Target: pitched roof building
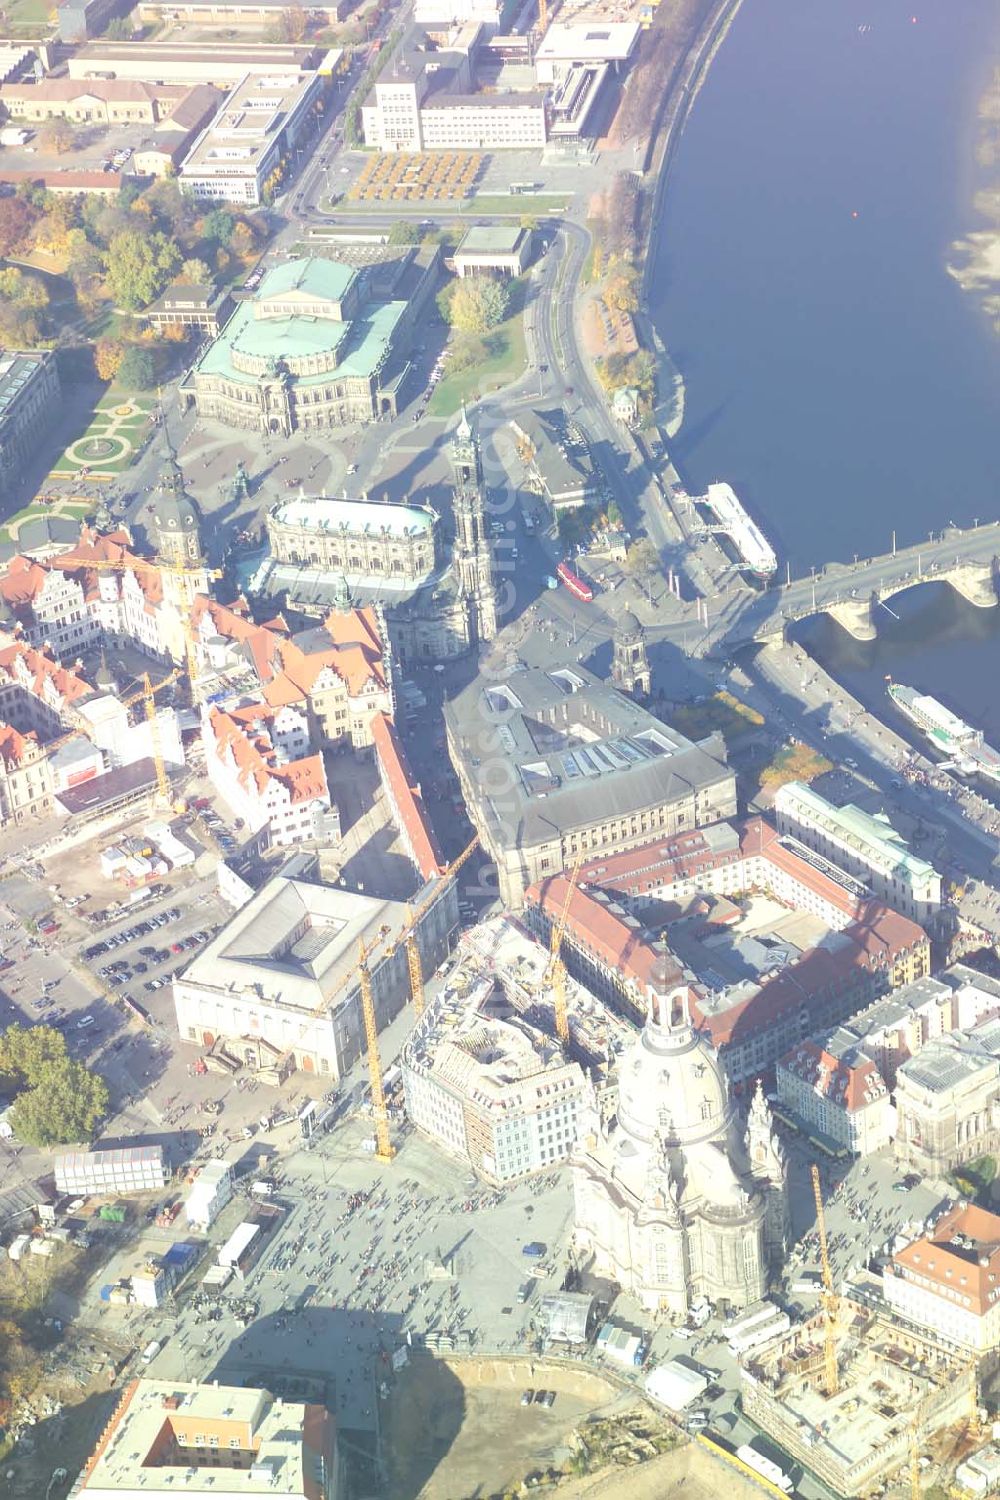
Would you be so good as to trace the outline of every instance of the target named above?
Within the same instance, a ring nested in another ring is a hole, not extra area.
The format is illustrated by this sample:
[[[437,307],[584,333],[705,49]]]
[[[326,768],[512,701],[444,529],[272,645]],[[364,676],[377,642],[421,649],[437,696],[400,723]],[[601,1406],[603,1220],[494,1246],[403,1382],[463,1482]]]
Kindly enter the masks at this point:
[[[372,745],[372,720],[379,712],[391,716],[394,708],[391,660],[385,643],[383,622],[375,606],[327,613],[321,624],[293,634],[281,616],[256,625],[243,601],[227,607],[205,596],[196,599],[192,613],[203,686],[259,687],[263,700],[274,708],[297,707],[307,715],[312,745],[319,746],[346,744],[360,750]]]
[[[573,865],[577,858],[629,849],[734,815],[736,808],[735,777],[726,762],[721,736],[694,743],[581,666],[518,670],[502,682],[478,678],[445,705],[449,753],[472,821],[497,868],[501,894],[508,906],[521,907],[528,887]]]
[[[202,733],[208,775],[218,793],[254,834],[265,830],[271,844],[285,846],[322,838],[339,838],[339,818],[332,806],[322,755],[309,752],[309,730],[304,714],[291,707],[274,708],[256,700],[225,708],[207,704],[202,711]]]
[[[446,864],[418,783],[414,778],[394,724],[385,714],[376,714],[372,721],[373,740],[383,788],[393,812],[393,818],[408,854],[418,874],[424,881],[445,872]]]
[[[972,1204],[960,1203],[939,1218],[931,1233],[894,1252],[883,1281],[885,1299],[898,1315],[946,1341],[981,1356],[995,1349],[1000,1341],[1000,1217]]]

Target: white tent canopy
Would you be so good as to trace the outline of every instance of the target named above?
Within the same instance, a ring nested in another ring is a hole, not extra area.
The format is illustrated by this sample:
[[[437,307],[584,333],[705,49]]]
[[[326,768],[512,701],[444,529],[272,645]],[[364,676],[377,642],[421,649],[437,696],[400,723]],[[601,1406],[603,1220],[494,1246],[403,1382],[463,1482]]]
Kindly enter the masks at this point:
[[[656,1366],[646,1377],[645,1388],[647,1396],[674,1411],[680,1411],[700,1397],[709,1385],[708,1378],[689,1365],[673,1359]]]

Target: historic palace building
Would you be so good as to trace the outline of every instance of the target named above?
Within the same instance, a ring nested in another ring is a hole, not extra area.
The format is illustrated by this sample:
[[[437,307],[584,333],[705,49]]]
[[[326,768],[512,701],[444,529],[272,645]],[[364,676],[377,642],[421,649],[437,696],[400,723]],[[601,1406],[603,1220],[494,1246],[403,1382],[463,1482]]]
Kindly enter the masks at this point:
[[[279,608],[323,619],[330,610],[376,603],[383,609],[392,646],[400,661],[451,659],[493,641],[498,628],[495,562],[485,517],[485,496],[478,444],[464,412],[449,450],[453,473],[452,536],[447,537],[443,521],[431,507],[307,496],[276,502],[266,517],[270,553],[248,586],[251,593],[269,596]]]
[[[432,511],[421,507],[354,500],[333,499],[302,495],[295,499],[279,501],[270,508],[265,519],[273,562],[310,572],[335,573],[357,581],[380,575],[414,588],[425,582],[434,569],[436,518]]]
[[[254,296],[242,301],[222,332],[199,359],[181,390],[201,415],[234,427],[286,437],[295,430],[327,430],[395,415],[397,391],[406,369],[406,359],[394,357],[403,334],[410,326],[410,304],[405,300],[376,301],[367,295],[364,273],[334,260],[310,258],[289,261],[268,271]]]

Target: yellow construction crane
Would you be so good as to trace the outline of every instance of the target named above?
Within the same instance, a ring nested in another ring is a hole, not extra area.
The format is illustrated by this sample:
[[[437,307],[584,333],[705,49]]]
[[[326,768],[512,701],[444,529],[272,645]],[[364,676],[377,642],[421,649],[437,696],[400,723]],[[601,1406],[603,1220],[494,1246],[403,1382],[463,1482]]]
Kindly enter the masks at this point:
[[[342,978],[336,990],[316,1007],[308,1018],[306,1026],[326,1012],[355,980],[359,983],[368,1054],[368,1063],[376,1125],[376,1155],[379,1160],[389,1160],[392,1154],[377,1037],[377,1022],[372,991],[370,964],[381,940],[377,940],[367,951],[362,942],[359,949],[359,961]],[[422,969],[416,938],[416,928],[423,912],[442,896],[444,886],[451,883],[480,842],[475,835],[464,850],[443,872],[440,883],[411,909],[408,922],[382,954],[382,958],[390,958],[402,943],[406,946],[412,997],[419,1016],[423,1010],[423,992]],[[276,1064],[279,1077],[294,1049],[288,1048]]]
[[[154,686],[150,687],[148,674],[142,678],[143,688],[139,691],[120,701],[122,707],[129,708],[142,701],[147,701],[150,694],[154,697],[165,688],[175,682],[179,677],[179,671],[175,669]],[[78,727],[65,732],[55,739],[46,742],[41,747],[47,754],[74,740],[85,735],[85,731]]]
[[[150,729],[151,748],[157,783],[157,799],[162,807],[170,807],[171,791],[162,752],[162,742],[156,708],[153,688],[148,673],[142,677],[145,715]]]
[[[821,1182],[818,1168],[814,1163],[811,1168],[811,1175],[815,1201],[818,1233],[819,1237],[824,1294],[823,1298],[825,1319],[824,1328],[825,1376],[827,1396],[836,1395],[838,1388],[838,1376],[836,1346],[836,1333],[839,1311],[838,1299],[834,1290],[831,1266],[829,1257]]]
[[[546,977],[552,990],[556,1031],[560,1043],[565,1046],[570,1040],[566,995],[567,972],[561,956],[561,947],[568,919],[570,904],[576,887],[583,856],[577,858],[571,870],[563,904],[558,917],[552,926],[550,936],[550,960]]]
[[[376,1144],[375,1156],[378,1161],[389,1162],[395,1153],[391,1142],[379,1052],[377,1024],[370,971],[368,965],[364,941],[360,938],[358,972],[366,1040]]]
[[[415,932],[412,927],[412,916],[411,924],[405,939],[411,994],[415,1018],[419,1019],[423,1013],[425,1003],[422,964]]]
[[[439,897],[437,889],[415,908],[410,908],[408,921],[396,943],[387,951],[387,957],[396,951],[399,941],[405,942],[412,1000],[416,1020],[421,1017],[425,1007],[422,963],[416,937],[416,928],[418,917],[428,904]],[[477,834],[444,872],[444,878],[451,882],[480,843]]]

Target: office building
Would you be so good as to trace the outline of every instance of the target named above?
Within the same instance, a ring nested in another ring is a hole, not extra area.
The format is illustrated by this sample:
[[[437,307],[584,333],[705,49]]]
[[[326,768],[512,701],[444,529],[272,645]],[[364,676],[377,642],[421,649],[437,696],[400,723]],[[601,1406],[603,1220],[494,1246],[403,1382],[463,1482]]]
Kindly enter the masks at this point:
[[[381,151],[418,151],[442,149],[487,150],[541,148],[547,141],[546,97],[540,92],[476,91],[476,62],[483,27],[477,22],[469,21],[448,32],[443,45],[423,31],[413,30],[381,73],[361,108],[365,144]]]
[[[148,324],[160,334],[171,328],[194,329],[216,338],[232,312],[232,300],[228,290],[218,290],[211,284],[172,283],[153,303],[147,307],[143,315]]]
[[[503,279],[513,279],[523,274],[531,258],[533,231],[517,226],[476,226],[467,230],[454,253],[455,271],[459,278],[486,274]]]
[[[26,352],[0,349],[0,496],[4,495],[13,483],[22,479],[36,463],[57,423],[56,415],[60,405],[61,391],[55,355],[50,351]]]
[[[325,89],[319,72],[308,72],[290,77],[274,77],[248,71],[230,92],[216,117],[204,130],[185,158],[178,179],[181,191],[198,199],[230,203],[240,207],[255,207],[268,200],[278,188],[287,169],[287,158],[293,150],[314,139],[318,126],[318,115]]]
[[[410,919],[410,906],[325,886],[315,876],[315,862],[298,856],[260,889],[201,951],[173,983],[174,1001],[180,1040],[208,1050],[219,1043],[232,1059],[276,1083],[295,1067],[336,1080],[353,1066],[366,1048],[357,969],[361,942],[367,951],[377,1024],[381,1030],[410,999],[410,982],[405,945],[395,942]],[[420,908],[415,935],[424,973],[432,973],[447,954],[457,921],[457,899],[453,886],[445,884],[433,900],[438,883],[433,877],[412,899]]]
[[[139,0],[135,13],[141,22],[160,25],[166,20],[210,29],[225,28],[233,31],[270,28],[279,31],[294,4],[294,0]],[[347,0],[321,0],[318,4],[309,6],[310,15],[325,26],[338,24],[349,10]]]
[[[776,1064],[776,1087],[780,1109],[801,1128],[860,1156],[885,1148],[895,1133],[896,1111],[892,1096],[900,1066],[932,1040],[945,1035],[955,1024],[960,1007],[953,989],[943,981],[927,977],[893,991],[834,1028],[796,1044]]]
[[[154,40],[125,42],[92,40],[77,48],[66,63],[70,80],[136,80],[167,85],[205,83],[228,89],[234,87],[248,74],[257,73],[292,84],[304,73],[317,70],[324,56],[324,50],[308,46],[276,43],[227,43],[224,48],[200,43]]]
[[[926,1044],[919,1053],[899,1066],[895,1089],[897,1116],[895,1147],[897,1159],[927,1176],[943,1176],[975,1158],[1000,1151],[1000,1017],[992,1014],[969,1029],[957,1029]]]
[[[791,781],[775,793],[774,810],[779,833],[792,835],[806,846],[868,884],[875,896],[893,909],[923,925],[932,924],[941,906],[941,876],[927,860],[913,854],[884,814],[873,815],[852,804],[837,808],[804,783]]]
[[[286,1401],[254,1387],[143,1378],[129,1383],[71,1493],[82,1500],[124,1500],[135,1496],[164,1497],[180,1493],[231,1500],[236,1497],[281,1495],[283,1500],[337,1500],[342,1494],[335,1423],[324,1405]]]
[[[491,1182],[506,1183],[566,1161],[576,1136],[578,1115],[592,1088],[578,1062],[566,1059],[558,1042],[516,1015],[504,1020],[490,1011],[495,979],[482,976],[476,984],[456,994],[451,985],[432,1002],[415,1026],[400,1058],[408,1119],[426,1136]]]
[[[554,515],[581,508],[596,498],[602,481],[595,471],[588,445],[579,426],[567,420],[563,410],[523,411],[510,425],[525,472],[526,486],[544,501]]]
[[[478,678],[445,705],[448,749],[471,820],[497,868],[502,898],[511,907],[522,907],[527,887],[572,866],[578,857],[619,850],[734,815],[737,787],[719,735],[695,744],[581,666],[545,670],[536,667],[515,672],[502,682]]]
[[[885,1268],[883,1287],[885,1300],[890,1308],[907,1322],[977,1357],[993,1353],[1000,1344],[1000,1217],[975,1205],[960,1202],[941,1216],[930,1232],[896,1250]]]

